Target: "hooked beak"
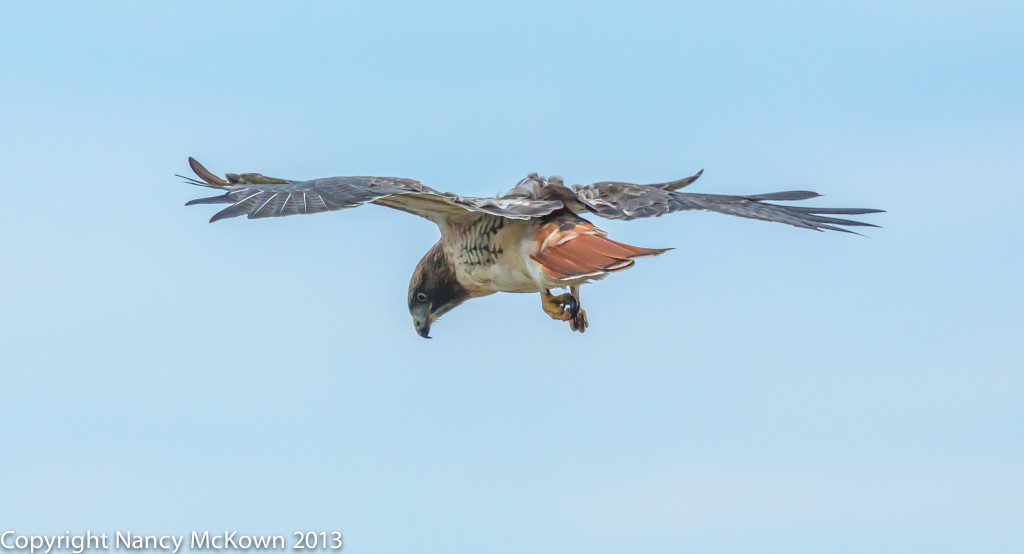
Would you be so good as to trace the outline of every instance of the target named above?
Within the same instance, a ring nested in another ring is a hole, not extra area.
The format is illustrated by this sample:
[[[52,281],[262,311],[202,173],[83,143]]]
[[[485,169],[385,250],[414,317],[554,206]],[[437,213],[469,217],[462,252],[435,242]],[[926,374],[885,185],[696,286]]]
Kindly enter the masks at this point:
[[[414,325],[417,333],[422,337],[428,339],[433,338],[429,336],[430,326],[431,322],[428,320],[422,322],[414,321]]]
[[[423,338],[430,339],[429,333],[432,321],[430,313],[432,306],[430,305],[425,305],[412,313],[414,326],[417,333]]]

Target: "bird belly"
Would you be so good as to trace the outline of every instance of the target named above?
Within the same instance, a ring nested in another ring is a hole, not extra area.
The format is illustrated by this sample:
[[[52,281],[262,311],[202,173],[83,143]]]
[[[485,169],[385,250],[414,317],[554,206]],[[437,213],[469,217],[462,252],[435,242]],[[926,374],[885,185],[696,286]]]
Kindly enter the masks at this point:
[[[488,295],[496,292],[529,293],[539,292],[540,288],[528,273],[515,266],[515,264],[498,262],[487,266],[473,266],[462,268],[456,267],[456,271],[459,281],[476,296]]]
[[[445,247],[454,263],[456,278],[474,296],[482,296],[500,292],[530,293],[539,291],[540,287],[528,267],[528,261],[521,250],[522,237],[528,223],[522,221],[496,217],[487,217],[464,228],[451,230],[444,239]]]

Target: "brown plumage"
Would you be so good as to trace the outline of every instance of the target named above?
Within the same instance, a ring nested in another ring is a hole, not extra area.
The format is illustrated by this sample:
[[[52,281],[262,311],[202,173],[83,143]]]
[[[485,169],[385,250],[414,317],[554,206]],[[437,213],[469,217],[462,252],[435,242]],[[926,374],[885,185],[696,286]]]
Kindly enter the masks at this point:
[[[258,173],[226,173],[222,179],[189,157],[189,164],[199,179],[184,177],[188,183],[218,190],[220,195],[192,200],[185,205],[226,204],[210,221],[243,216],[256,219],[343,210],[371,203],[421,216],[437,224],[442,237],[418,264],[408,287],[408,305],[417,333],[428,338],[432,322],[467,300],[499,292],[540,293],[543,309],[552,319],[569,322],[571,330],[582,332],[589,326],[586,311],[580,307],[579,286],[632,266],[637,258],[656,256],[669,250],[636,247],[615,241],[578,214],[592,214],[603,218],[626,220],[654,217],[681,211],[702,210],[791,225],[807,229],[851,232],[845,227],[865,227],[871,224],[832,216],[876,213],[874,209],[805,207],[769,203],[806,200],[819,195],[806,190],[741,196],[680,192],[702,175],[651,185],[611,181],[567,187],[559,177],[547,179],[532,173],[506,194],[492,198],[478,198],[440,192],[411,179],[361,176],[337,177],[301,181],[268,177]],[[564,295],[553,295],[554,289],[569,289]]]

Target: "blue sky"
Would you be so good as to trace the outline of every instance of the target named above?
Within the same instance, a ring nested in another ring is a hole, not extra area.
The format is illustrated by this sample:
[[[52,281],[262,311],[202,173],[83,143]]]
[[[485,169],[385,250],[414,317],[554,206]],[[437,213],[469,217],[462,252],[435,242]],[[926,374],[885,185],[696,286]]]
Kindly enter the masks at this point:
[[[0,328],[5,452],[0,457],[0,527],[26,533],[98,532],[187,533],[193,529],[268,534],[338,529],[351,553],[456,552],[1009,552],[1023,549],[1024,488],[1021,253],[1021,154],[1024,150],[1024,11],[1014,2],[943,3],[906,1],[825,5],[817,2],[613,3],[192,3],[5,4],[0,10],[0,151],[8,207],[0,221]],[[431,342],[415,335],[404,302],[410,270],[438,236],[429,222],[377,207],[312,217],[207,224],[211,210],[181,206],[202,192],[177,181],[191,154],[217,172],[255,171],[290,178],[369,174],[412,177],[438,189],[483,196],[505,190],[530,171],[563,175],[568,182],[669,180],[706,169],[694,190],[724,194],[817,189],[820,205],[884,208],[867,240],[697,212],[632,223],[596,221],[619,241],[677,250],[582,290],[592,327],[582,336],[547,318],[533,295],[498,295],[466,303],[435,325]]]

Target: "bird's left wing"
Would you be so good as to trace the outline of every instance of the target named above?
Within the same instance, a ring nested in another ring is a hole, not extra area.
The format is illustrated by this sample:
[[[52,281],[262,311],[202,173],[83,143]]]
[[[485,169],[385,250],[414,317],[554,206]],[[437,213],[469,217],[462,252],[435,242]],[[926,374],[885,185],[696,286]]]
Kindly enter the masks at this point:
[[[573,187],[576,198],[586,210],[605,218],[627,220],[659,216],[680,211],[703,210],[759,220],[778,222],[819,231],[830,230],[853,233],[843,226],[858,226],[877,227],[871,224],[853,220],[831,217],[824,215],[856,215],[882,212],[884,210],[853,208],[823,208],[772,204],[765,201],[796,201],[810,199],[821,195],[808,191],[792,191],[743,196],[678,192],[678,190],[696,181],[702,171],[691,177],[666,183],[647,185],[619,182],[600,182],[585,186],[577,185]]]
[[[529,219],[546,215],[564,206],[561,201],[543,200],[463,197],[449,193],[439,192],[411,179],[383,177],[337,177],[300,181],[273,178],[254,173],[236,174],[228,173],[225,180],[216,176],[192,157],[188,162],[199,179],[180,176],[191,184],[222,190],[224,194],[189,201],[186,205],[207,204],[231,204],[211,217],[210,222],[245,215],[251,219],[315,213],[353,208],[368,203],[372,203],[404,211],[438,222],[448,218],[484,213],[515,219]]]

